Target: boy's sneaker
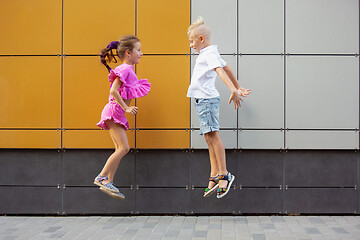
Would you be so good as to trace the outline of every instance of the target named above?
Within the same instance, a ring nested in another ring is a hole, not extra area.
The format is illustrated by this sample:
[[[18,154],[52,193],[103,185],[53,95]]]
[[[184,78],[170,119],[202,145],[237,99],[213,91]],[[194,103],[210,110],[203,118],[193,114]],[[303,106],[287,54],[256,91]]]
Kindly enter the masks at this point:
[[[219,181],[222,180],[227,180],[228,182],[227,187],[225,188],[218,188],[217,193],[217,198],[221,198],[225,196],[229,191],[231,188],[231,186],[235,178],[234,174],[233,176],[229,171],[227,175],[219,175]]]

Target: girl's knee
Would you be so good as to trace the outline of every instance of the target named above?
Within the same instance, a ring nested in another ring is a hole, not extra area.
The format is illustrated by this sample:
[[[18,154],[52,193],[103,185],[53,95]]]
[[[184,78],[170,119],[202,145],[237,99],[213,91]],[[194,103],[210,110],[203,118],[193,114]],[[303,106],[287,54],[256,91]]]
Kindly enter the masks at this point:
[[[116,151],[124,155],[128,153],[130,151],[130,147],[128,145],[126,146],[121,146],[116,149]]]

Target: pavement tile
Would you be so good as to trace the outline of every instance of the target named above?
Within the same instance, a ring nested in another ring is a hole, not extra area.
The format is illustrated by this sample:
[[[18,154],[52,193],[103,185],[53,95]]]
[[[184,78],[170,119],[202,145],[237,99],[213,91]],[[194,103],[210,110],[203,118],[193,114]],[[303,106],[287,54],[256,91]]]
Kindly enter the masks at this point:
[[[360,216],[197,216],[136,216],[128,217],[106,216],[86,216],[76,217],[72,216],[56,217],[12,217],[0,216],[0,240],[22,239],[31,240],[56,239],[69,240],[96,240],[100,239],[107,240],[114,240],[119,239],[123,240],[152,239],[160,240],[193,239],[220,240],[218,239],[251,240],[261,239],[270,240],[288,240],[292,239],[299,240],[319,240],[323,239],[330,240],[360,240]]]

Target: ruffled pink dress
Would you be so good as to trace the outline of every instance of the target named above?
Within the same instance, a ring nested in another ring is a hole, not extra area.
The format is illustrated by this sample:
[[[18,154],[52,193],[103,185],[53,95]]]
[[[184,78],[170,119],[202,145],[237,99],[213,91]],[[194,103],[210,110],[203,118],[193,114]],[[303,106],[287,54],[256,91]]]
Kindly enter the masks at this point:
[[[125,63],[120,65],[114,69],[110,71],[108,78],[111,83],[111,87],[115,79],[118,77],[122,83],[121,87],[119,89],[120,96],[124,99],[130,99],[142,97],[146,95],[150,90],[151,84],[145,79],[138,79],[133,69],[133,65],[129,65]],[[129,128],[129,124],[125,116],[125,112],[120,105],[117,104],[113,96],[110,93],[109,98],[109,103],[106,104],[101,114],[101,120],[97,124],[100,128],[108,130],[109,129],[105,122],[106,121],[112,119],[116,123],[121,124],[126,130]]]

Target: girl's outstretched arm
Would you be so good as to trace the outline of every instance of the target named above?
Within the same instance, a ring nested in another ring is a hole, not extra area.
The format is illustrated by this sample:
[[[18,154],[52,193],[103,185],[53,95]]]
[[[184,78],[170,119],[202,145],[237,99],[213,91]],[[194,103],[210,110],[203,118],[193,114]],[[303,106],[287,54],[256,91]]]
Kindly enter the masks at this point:
[[[110,89],[110,94],[114,97],[116,102],[123,108],[125,112],[130,113],[134,115],[138,114],[137,113],[138,108],[135,106],[128,106],[124,101],[120,95],[119,90],[120,86],[121,88],[122,83],[119,78],[118,76],[114,81]]]

